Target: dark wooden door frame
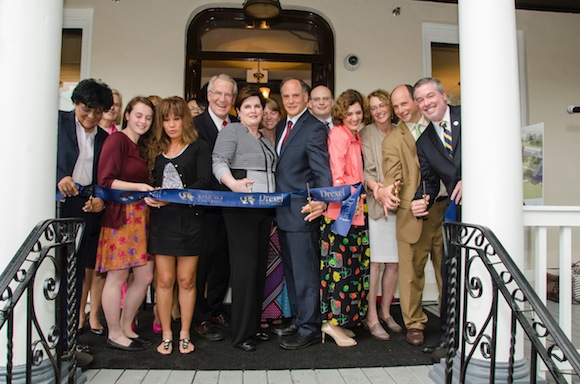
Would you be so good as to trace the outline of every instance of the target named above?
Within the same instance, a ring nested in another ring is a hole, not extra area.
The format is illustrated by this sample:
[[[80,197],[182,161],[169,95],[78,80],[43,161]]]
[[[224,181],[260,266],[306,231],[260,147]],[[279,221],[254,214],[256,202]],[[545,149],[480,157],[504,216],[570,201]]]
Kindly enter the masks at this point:
[[[310,80],[312,85],[324,85],[334,91],[334,64],[335,60],[334,43],[334,37],[330,25],[320,16],[312,12],[293,10],[283,10],[279,16],[274,19],[268,21],[271,29],[298,31],[307,31],[318,39],[319,53],[310,55],[306,54],[267,53],[261,52],[220,52],[203,50],[201,39],[203,33],[216,28],[237,28],[244,29],[251,20],[246,17],[241,9],[225,8],[209,8],[197,14],[189,25],[187,36],[184,95],[187,100],[196,97],[205,98],[206,95],[200,95],[202,61],[207,60],[229,60],[253,62],[259,60],[263,62],[291,62],[310,63],[312,67]],[[273,91],[277,91],[276,87],[279,82],[275,81],[267,85],[272,87]]]

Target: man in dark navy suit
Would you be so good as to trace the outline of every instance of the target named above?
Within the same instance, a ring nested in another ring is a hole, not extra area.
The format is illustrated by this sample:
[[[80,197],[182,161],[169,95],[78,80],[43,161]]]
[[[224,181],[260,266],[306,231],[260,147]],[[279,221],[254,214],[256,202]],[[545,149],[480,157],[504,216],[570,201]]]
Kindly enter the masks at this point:
[[[462,195],[461,166],[461,111],[459,106],[451,106],[447,104],[447,96],[439,80],[435,78],[422,78],[415,84],[413,96],[423,115],[431,121],[424,132],[416,143],[421,169],[421,174],[426,186],[426,192],[420,187],[412,204],[412,211],[416,217],[423,217],[428,215],[427,207],[434,201],[442,181],[448,191],[452,191],[449,196],[452,203],[458,204],[456,221],[459,221],[460,206]],[[445,336],[447,316],[447,255],[443,252],[442,269],[442,276],[443,282],[440,308],[442,336],[439,342],[432,346],[425,347],[424,352],[433,353],[432,360],[437,361],[444,356],[447,345]],[[424,193],[429,196],[425,199],[421,198]]]
[[[194,332],[203,339],[210,341],[224,340],[224,334],[220,329],[229,328],[229,321],[223,305],[223,301],[228,290],[230,274],[230,267],[227,234],[221,208],[217,207],[206,207],[203,218],[204,222],[205,240],[204,247],[199,262],[197,274],[197,293],[196,306],[194,314]],[[233,78],[225,73],[211,77],[207,87],[208,108],[193,120],[201,138],[205,140],[213,151],[218,134],[229,122],[237,122],[237,118],[228,114],[237,95],[237,84]],[[210,189],[215,190],[230,191],[227,187],[219,183],[212,174]]]
[[[283,340],[280,345],[285,349],[294,350],[307,347],[317,342],[320,336],[321,319],[320,308],[320,251],[319,247],[320,227],[319,218],[327,207],[324,202],[312,201],[309,205],[305,196],[291,195],[291,207],[275,209],[288,290],[294,321],[288,325],[273,330],[279,335],[292,336]],[[306,189],[307,182],[310,188],[331,186],[332,182],[327,145],[327,127],[307,111],[308,93],[308,85],[298,78],[285,79],[281,84],[282,101],[288,117],[278,125],[276,147],[279,156],[276,175],[276,183],[278,192],[286,192]]]
[[[85,194],[79,194],[78,184],[84,187],[96,184],[98,162],[102,146],[108,135],[105,131],[97,126],[101,118],[103,111],[108,110],[113,106],[113,100],[112,93],[108,86],[93,79],[87,79],[80,82],[74,90],[71,97],[74,104],[74,110],[69,112],[59,111],[58,133],[57,170],[57,189],[67,198],[60,203],[60,217],[79,217],[85,219],[86,225],[77,253],[76,282],[76,304],[77,324],[79,314],[84,308],[79,308],[85,269],[88,259],[96,257],[97,245],[100,228],[99,214],[106,207],[102,199]],[[92,360],[87,346],[77,344],[77,359],[79,366],[88,365]],[[63,325],[63,335],[67,335],[66,320]],[[63,307],[63,319],[66,319],[66,305]],[[67,281],[65,275],[63,281]]]

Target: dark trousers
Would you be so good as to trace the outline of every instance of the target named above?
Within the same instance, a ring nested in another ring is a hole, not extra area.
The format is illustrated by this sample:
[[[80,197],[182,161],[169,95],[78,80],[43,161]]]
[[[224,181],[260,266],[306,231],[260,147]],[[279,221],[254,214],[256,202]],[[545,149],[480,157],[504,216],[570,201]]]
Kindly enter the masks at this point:
[[[207,208],[203,216],[204,234],[204,245],[199,260],[196,285],[197,285],[197,293],[194,317],[194,324],[197,325],[206,320],[211,316],[216,316],[225,312],[223,302],[228,289],[230,277],[230,268],[228,248],[228,241],[225,224],[222,215],[222,208]],[[207,296],[206,293],[206,284],[207,286]]]
[[[235,208],[223,208],[223,215],[227,230],[230,255],[232,298],[231,315],[231,330],[232,344],[236,345],[256,336],[259,327],[264,290],[267,261],[267,253],[272,222],[272,211],[267,209]]]
[[[290,232],[279,230],[282,254],[289,297],[295,324],[299,329],[300,333],[307,336],[319,336],[321,324],[320,301],[320,246],[320,231],[296,232]]]

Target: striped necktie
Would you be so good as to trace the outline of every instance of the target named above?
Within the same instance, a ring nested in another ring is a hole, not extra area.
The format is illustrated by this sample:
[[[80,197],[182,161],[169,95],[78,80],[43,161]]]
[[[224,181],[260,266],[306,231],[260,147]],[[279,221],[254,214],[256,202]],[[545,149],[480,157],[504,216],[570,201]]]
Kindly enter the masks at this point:
[[[439,125],[443,129],[444,145],[447,151],[450,158],[453,158],[452,134],[449,126],[448,126],[446,121],[441,121]]]

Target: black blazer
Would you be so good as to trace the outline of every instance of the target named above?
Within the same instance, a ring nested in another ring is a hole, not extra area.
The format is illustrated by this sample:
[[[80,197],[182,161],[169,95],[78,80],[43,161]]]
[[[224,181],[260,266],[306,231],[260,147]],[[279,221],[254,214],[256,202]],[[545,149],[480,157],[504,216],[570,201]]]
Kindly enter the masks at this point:
[[[200,136],[209,146],[210,152],[210,156],[213,151],[217,137],[219,132],[209,113],[209,108],[201,114],[194,118],[194,124]],[[210,191],[211,190],[231,191],[226,186],[219,183],[211,171],[211,162],[210,167],[211,178],[209,186]],[[238,119],[232,115],[228,115],[231,122],[238,122]]]
[[[307,181],[310,188],[325,187],[332,186],[332,182],[327,143],[327,129],[325,124],[321,122],[306,111],[294,125],[288,138],[282,148],[278,160],[276,175],[276,188],[278,192],[285,192],[306,189]],[[284,231],[304,231],[319,230],[319,221],[315,220],[310,223],[304,221],[305,214],[300,212],[302,206],[306,204],[306,197],[292,194],[292,203],[290,208],[276,208],[277,225]],[[276,149],[287,121],[283,119],[277,127],[276,138]]]
[[[440,179],[444,184],[450,196],[457,183],[461,178],[461,110],[459,106],[449,106],[450,110],[450,114],[452,135],[453,159],[450,158],[437,133],[432,123],[429,124],[425,131],[417,141],[417,152],[420,162],[422,179],[425,183],[427,195],[430,195],[430,203],[433,203],[439,191]],[[423,186],[420,185],[414,199],[420,199],[423,193]]]
[[[63,111],[59,111],[58,127],[57,158],[57,184],[63,178],[67,176],[72,176],[73,170],[79,155],[78,142],[76,134],[75,114],[74,111],[67,112]],[[102,128],[97,127],[97,133],[95,137],[94,148],[93,171],[93,183],[96,183],[98,162],[103,144],[108,135]]]

